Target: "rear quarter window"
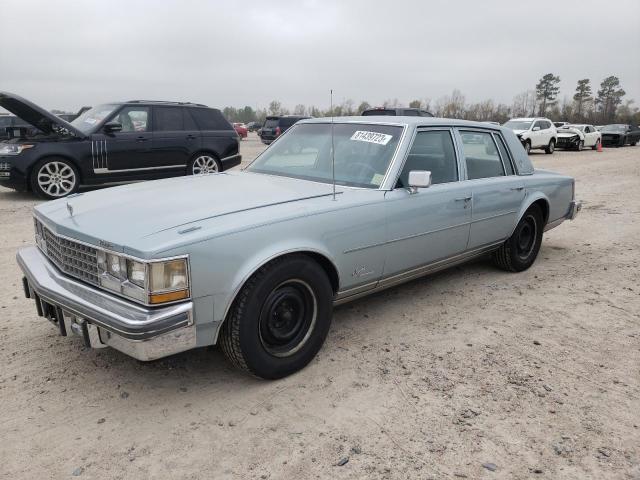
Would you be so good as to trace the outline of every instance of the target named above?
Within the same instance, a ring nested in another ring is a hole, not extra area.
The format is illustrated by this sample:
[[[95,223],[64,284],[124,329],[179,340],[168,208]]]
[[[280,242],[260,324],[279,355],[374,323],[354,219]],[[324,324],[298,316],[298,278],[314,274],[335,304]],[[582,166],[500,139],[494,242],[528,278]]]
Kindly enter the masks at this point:
[[[205,108],[191,108],[190,112],[194,119],[200,130],[234,130],[230,123],[228,122],[218,110]]]

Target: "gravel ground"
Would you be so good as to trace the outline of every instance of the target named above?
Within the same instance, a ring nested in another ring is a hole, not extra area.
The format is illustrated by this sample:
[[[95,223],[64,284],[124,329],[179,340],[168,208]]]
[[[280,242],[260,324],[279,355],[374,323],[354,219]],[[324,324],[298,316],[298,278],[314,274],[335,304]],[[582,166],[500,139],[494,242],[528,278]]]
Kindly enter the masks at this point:
[[[539,258],[528,272],[507,275],[483,260],[457,267],[336,309],[332,329],[319,356],[303,371],[279,382],[258,381],[232,369],[218,350],[202,349],[151,363],[141,363],[112,350],[86,351],[77,338],[59,338],[53,326],[37,316],[33,302],[23,298],[19,270],[13,258],[18,247],[34,242],[30,210],[37,202],[32,196],[0,188],[0,280],[6,291],[0,298],[0,440],[0,478],[218,478],[298,479],[303,478],[640,479],[640,146],[620,149],[531,155],[536,167],[556,170],[577,177],[577,196],[585,202],[580,216],[545,235]],[[263,148],[254,136],[241,145],[247,160]]]

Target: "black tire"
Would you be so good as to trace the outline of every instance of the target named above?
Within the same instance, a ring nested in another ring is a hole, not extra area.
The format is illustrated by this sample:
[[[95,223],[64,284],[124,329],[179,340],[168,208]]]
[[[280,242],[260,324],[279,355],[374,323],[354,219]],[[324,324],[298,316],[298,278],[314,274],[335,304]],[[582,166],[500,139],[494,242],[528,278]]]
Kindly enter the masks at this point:
[[[580,140],[577,147],[577,151],[582,151],[584,148],[584,141]]]
[[[190,160],[187,167],[187,175],[196,175],[221,172],[223,170],[220,162],[216,155],[208,152],[198,152]]]
[[[529,268],[534,262],[538,254],[541,245],[544,226],[543,216],[540,208],[536,205],[532,205],[525,213],[518,223],[511,237],[505,241],[503,245],[494,253],[494,260],[497,266],[504,270],[512,272],[520,272]]]
[[[220,335],[220,347],[232,364],[258,377],[266,379],[278,379],[291,374],[305,367],[315,356],[322,346],[329,330],[332,316],[333,291],[327,275],[320,265],[304,254],[293,254],[272,261],[259,269],[244,285],[236,298],[224,323]]]
[[[555,140],[553,139],[551,139],[549,143],[545,148],[545,153],[548,154],[553,154],[555,149]]]
[[[598,147],[600,143],[600,140],[598,139],[595,144],[590,148],[593,150],[597,150]]]
[[[80,184],[80,178],[79,171],[73,163],[66,159],[59,157],[49,157],[39,161],[31,170],[29,180],[32,191],[41,198],[50,199],[62,198],[76,192]]]
[[[524,145],[525,153],[526,151],[527,155],[530,153],[531,149],[531,142],[528,140],[527,140]]]

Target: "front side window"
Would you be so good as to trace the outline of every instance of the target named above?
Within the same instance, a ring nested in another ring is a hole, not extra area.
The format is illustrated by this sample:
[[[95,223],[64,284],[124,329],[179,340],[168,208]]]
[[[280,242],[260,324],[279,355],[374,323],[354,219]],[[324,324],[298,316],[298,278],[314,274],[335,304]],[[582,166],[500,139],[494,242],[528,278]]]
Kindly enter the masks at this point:
[[[84,112],[70,123],[74,126],[74,127],[86,134],[91,131],[106,118],[112,114],[117,107],[117,105],[109,104],[99,105]]]
[[[505,173],[498,150],[491,134],[487,132],[470,132],[460,131],[461,135],[464,152],[467,171],[467,176],[469,180],[494,177],[506,175]]]
[[[454,182],[458,180],[458,172],[456,156],[452,137],[448,130],[441,131],[420,131],[417,133],[404,165],[395,188],[401,188],[408,187],[408,179],[410,171],[416,170],[431,171],[432,184],[439,184],[443,183]]]
[[[533,129],[534,128],[539,128],[540,130],[544,129],[544,122],[540,121],[535,122]]]
[[[179,131],[184,129],[182,108],[176,107],[154,107],[154,131]]]
[[[128,106],[120,110],[112,120],[121,124],[122,128],[121,132],[144,132],[148,131],[149,108],[147,107]]]
[[[402,133],[402,127],[372,124],[315,123],[317,124],[296,124],[281,138],[254,161],[247,169],[249,171],[327,183],[332,183],[332,160],[335,160],[335,184],[366,188],[378,188],[382,183],[395,152]]]

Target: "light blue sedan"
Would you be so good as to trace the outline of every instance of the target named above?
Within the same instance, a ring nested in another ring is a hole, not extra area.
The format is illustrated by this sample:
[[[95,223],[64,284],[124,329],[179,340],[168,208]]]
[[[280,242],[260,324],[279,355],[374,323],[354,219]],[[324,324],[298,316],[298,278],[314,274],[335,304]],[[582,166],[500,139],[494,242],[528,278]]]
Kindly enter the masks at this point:
[[[574,179],[548,171],[534,170],[520,142],[511,130],[491,124],[422,117],[348,117],[335,119],[309,119],[296,124],[244,170],[135,184],[80,194],[36,206],[34,216],[37,246],[20,249],[16,258],[24,273],[25,295],[35,300],[38,313],[55,323],[63,335],[77,334],[92,348],[109,346],[141,360],[150,360],[194,348],[219,343],[231,362],[258,377],[279,378],[303,368],[319,351],[329,330],[333,306],[491,252],[498,267],[515,273],[529,268],[537,257],[544,232],[577,215],[581,204],[574,199]]]

